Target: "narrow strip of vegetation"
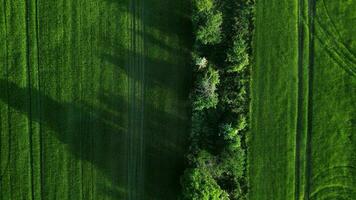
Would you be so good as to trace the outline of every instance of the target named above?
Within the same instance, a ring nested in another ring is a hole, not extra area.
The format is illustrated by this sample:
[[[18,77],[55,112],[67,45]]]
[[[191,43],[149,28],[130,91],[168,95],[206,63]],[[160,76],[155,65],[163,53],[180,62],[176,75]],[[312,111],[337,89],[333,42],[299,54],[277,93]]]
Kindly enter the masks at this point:
[[[189,152],[187,156],[188,166],[181,180],[183,188],[183,199],[209,200],[214,199],[247,199],[248,187],[246,155],[247,151],[246,141],[249,128],[249,92],[250,70],[252,19],[254,0],[193,0],[192,20],[195,40],[192,54],[194,69],[194,86],[191,92],[192,110],[192,129],[190,137],[191,142]]]

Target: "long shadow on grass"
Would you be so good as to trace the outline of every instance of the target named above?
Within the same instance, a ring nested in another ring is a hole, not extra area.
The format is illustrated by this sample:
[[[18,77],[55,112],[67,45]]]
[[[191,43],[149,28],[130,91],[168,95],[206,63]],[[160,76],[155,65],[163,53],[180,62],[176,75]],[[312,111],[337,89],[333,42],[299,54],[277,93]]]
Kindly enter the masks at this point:
[[[157,59],[142,55],[138,53],[127,50],[126,55],[130,55],[136,59],[142,59],[144,63],[144,70],[145,82],[158,87],[161,87],[176,93],[188,93],[185,91],[189,91],[189,87],[177,87],[177,82],[189,82],[191,78],[189,72],[191,69],[187,60],[177,54],[171,54],[173,55],[177,55],[176,62],[169,60]],[[140,76],[129,71],[130,69],[124,65],[120,64],[125,62],[127,58],[123,57],[121,53],[123,48],[122,47],[116,48],[115,46],[113,54],[103,53],[102,58],[106,61],[115,66],[117,71],[120,71],[125,73],[130,77],[135,79],[140,82],[143,81]],[[189,76],[182,76],[187,75]],[[185,95],[188,96],[188,94]]]
[[[120,9],[120,11],[129,13],[131,18],[135,18],[136,20],[141,21],[148,27],[153,30],[161,32],[170,37],[175,36],[181,36],[183,32],[191,30],[182,28],[183,27],[187,28],[191,26],[191,1],[189,0],[168,0],[164,1],[160,0],[129,0],[129,2],[122,0],[101,0],[107,2]],[[185,40],[184,42],[187,42],[185,46],[191,45],[189,40]],[[142,13],[137,13],[141,11],[140,9],[144,9]]]
[[[12,96],[16,96],[16,101],[12,101],[8,102],[8,95],[4,92],[0,92],[0,100],[6,103],[12,108],[26,115],[28,119],[34,122],[38,122],[41,126],[50,128],[57,139],[68,146],[72,154],[79,159],[87,161],[91,163],[101,170],[117,189],[104,186],[100,189],[107,195],[117,199],[125,199],[127,189],[127,160],[130,159],[127,155],[127,127],[128,103],[126,99],[103,92],[98,95],[99,100],[105,109],[96,107],[83,102],[76,103],[66,102],[59,102],[51,97],[44,94],[37,90],[24,87],[20,87],[13,83],[0,79],[0,91],[4,91],[8,90]],[[185,127],[186,120],[172,114],[166,113],[155,108],[151,104],[146,102],[145,107],[147,113],[150,113],[149,119],[145,121],[145,130],[150,130],[144,134],[148,137],[145,148],[147,168],[147,187],[157,191],[157,185],[166,186],[176,185],[170,177],[164,177],[171,170],[175,170],[180,164],[178,160],[169,160],[173,157],[182,156],[182,148],[171,142],[178,140],[171,137],[181,137],[181,135],[169,134],[172,127]],[[30,109],[28,101],[30,92],[31,90],[31,96],[36,98],[40,105],[40,109]],[[44,137],[41,143],[46,143]],[[153,177],[157,180],[148,180]],[[168,162],[161,162],[162,159]],[[159,170],[152,168],[161,168]]]
[[[137,2],[136,6],[131,5],[131,8],[127,8],[130,17],[143,24],[144,28],[137,30],[133,28],[130,32],[131,40],[144,40],[143,49],[127,49],[118,41],[109,41],[105,42],[105,37],[103,40],[103,49],[110,47],[111,51],[101,51],[101,59],[115,67],[118,72],[123,72],[143,86],[146,92],[144,96],[144,134],[145,140],[144,155],[144,176],[145,198],[150,199],[176,199],[179,192],[179,177],[182,173],[184,160],[184,145],[186,141],[188,130],[187,130],[189,122],[183,117],[167,117],[167,113],[163,114],[161,110],[165,110],[166,107],[176,107],[174,109],[182,113],[187,109],[186,104],[190,88],[191,76],[191,70],[189,60],[192,41],[191,37],[190,4],[190,0],[176,1],[149,0],[147,1],[132,1],[132,3]],[[114,0],[103,0],[119,7],[128,2]],[[136,70],[144,68],[144,75],[139,75],[132,71]],[[129,66],[127,56],[133,60]],[[150,101],[154,101],[155,106],[150,106]],[[142,13],[138,15],[138,9],[143,9]],[[178,102],[177,105],[169,105]]]
[[[191,78],[191,70],[190,66],[187,62],[188,54],[185,58],[182,52],[167,45],[156,43],[155,45],[163,52],[170,54],[171,57],[176,56],[176,60],[166,59],[152,58],[152,55],[143,55],[130,50],[122,51],[126,49],[118,44],[107,44],[106,46],[112,45],[113,50],[109,53],[103,53],[101,58],[115,67],[115,73],[124,73],[129,77],[135,80],[143,87],[144,91],[143,99],[144,115],[143,135],[145,143],[144,148],[144,171],[143,175],[145,198],[150,199],[175,199],[179,193],[179,177],[183,173],[185,148],[186,141],[189,125],[188,100]],[[144,63],[144,79],[139,75],[132,72],[129,65],[125,64],[128,58],[124,55],[130,56]],[[112,108],[115,107],[115,96],[102,96],[100,101]],[[167,109],[178,114],[169,114],[164,111],[167,106],[174,109]]]
[[[115,112],[121,114],[114,114],[108,110],[100,109],[89,105],[83,102],[79,103],[59,102],[52,98],[42,93],[38,90],[20,87],[13,83],[5,80],[0,80],[0,91],[9,91],[9,95],[16,96],[16,100],[7,102],[7,94],[3,92],[0,93],[0,100],[6,103],[13,109],[27,116],[29,120],[39,123],[41,127],[48,127],[57,139],[68,146],[72,154],[79,159],[88,161],[93,164],[98,168],[116,185],[123,186],[125,181],[125,166],[122,160],[125,158],[124,150],[125,140],[124,133],[126,130],[125,124],[126,102],[122,99],[116,99],[118,103],[114,105],[115,107]],[[36,101],[40,102],[40,109],[29,109],[30,92],[32,97],[36,97]],[[41,134],[42,142],[41,147],[47,142],[45,138],[48,133],[46,132]],[[125,193],[120,193],[120,198],[124,198]]]

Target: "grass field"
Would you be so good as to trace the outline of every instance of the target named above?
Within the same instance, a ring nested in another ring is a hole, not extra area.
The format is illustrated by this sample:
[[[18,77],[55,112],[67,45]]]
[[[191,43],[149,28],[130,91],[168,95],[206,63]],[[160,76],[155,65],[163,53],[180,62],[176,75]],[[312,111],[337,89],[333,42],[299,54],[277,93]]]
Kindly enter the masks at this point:
[[[313,88],[311,134],[311,166],[310,179],[311,179],[309,199],[355,199],[356,195],[356,120],[356,42],[356,27],[351,24],[356,24],[356,1],[338,1],[324,0],[317,2],[316,6],[315,27],[315,43],[314,64],[312,88]]]
[[[256,14],[256,25],[254,42],[255,64],[252,69],[252,75],[251,90],[252,94],[251,113],[251,134],[249,140],[249,157],[250,199],[293,199],[294,195],[295,165],[295,141],[297,109],[298,73],[298,3],[295,1],[271,1],[257,1]]]
[[[353,199],[356,195],[356,157],[355,122],[356,100],[355,55],[356,51],[355,40],[355,29],[351,24],[355,23],[355,11],[356,3],[352,1],[310,0],[288,1],[263,1],[257,1],[256,14],[256,27],[254,39],[254,65],[252,71],[251,135],[249,139],[249,155],[250,199]]]
[[[175,199],[180,192],[179,177],[183,169],[183,158],[186,147],[186,136],[189,130],[189,112],[188,95],[190,86],[191,72],[189,65],[190,31],[189,12],[190,8],[189,1],[129,0],[61,0],[55,1],[33,0],[10,1],[2,0],[0,4],[0,133],[0,199]]]

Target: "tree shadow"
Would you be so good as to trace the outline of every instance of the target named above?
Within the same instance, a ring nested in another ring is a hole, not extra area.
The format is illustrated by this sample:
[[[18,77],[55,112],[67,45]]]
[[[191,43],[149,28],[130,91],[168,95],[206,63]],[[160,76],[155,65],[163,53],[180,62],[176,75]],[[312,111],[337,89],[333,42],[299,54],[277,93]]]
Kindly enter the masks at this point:
[[[0,101],[4,102],[13,109],[27,116],[30,121],[37,122],[42,126],[48,127],[59,141],[69,147],[70,151],[76,158],[90,162],[104,174],[111,181],[115,188],[110,187],[103,185],[99,189],[109,196],[119,199],[123,199],[127,198],[126,194],[127,186],[127,176],[128,149],[127,142],[129,137],[127,128],[128,103],[126,99],[103,92],[98,95],[98,99],[105,108],[99,108],[84,102],[75,103],[67,102],[59,102],[35,89],[31,89],[31,96],[35,96],[41,103],[41,109],[35,110],[29,109],[29,88],[25,87],[20,87],[13,83],[6,80],[0,79],[0,91],[10,91],[11,95],[16,95],[16,101],[8,101],[8,94],[4,92],[0,92]],[[175,135],[169,134],[172,125],[178,125],[178,127],[184,127],[187,122],[183,119],[174,115],[153,108],[147,101],[145,105],[146,112],[152,113],[149,119],[145,120],[144,129],[145,131],[144,136],[148,138],[144,149],[146,164],[152,168],[145,169],[147,178],[145,178],[149,187],[157,188],[154,182],[159,182],[159,185],[172,185],[172,178],[163,176],[170,174],[171,170],[179,169],[181,159],[168,162],[169,158],[183,156],[182,147],[170,142],[178,140],[171,137],[180,137],[180,135]],[[159,171],[161,175],[162,180],[149,180],[153,171]],[[167,163],[162,163],[162,156],[167,159]],[[154,169],[151,167],[159,167],[161,170]],[[116,186],[121,189],[117,191]]]
[[[191,29],[188,27],[191,27],[191,5],[189,0],[180,0],[177,4],[177,1],[173,0],[168,0],[164,1],[160,0],[142,0],[138,1],[133,0],[128,2],[120,0],[101,0],[108,3],[109,3],[118,8],[123,12],[128,12],[130,16],[135,18],[138,20],[143,22],[145,26],[150,29],[158,31],[165,35],[169,37],[191,35]],[[183,41],[185,46],[187,47],[191,45],[191,40],[189,39]],[[143,8],[142,13],[138,13],[140,8]]]
[[[45,140],[52,136],[68,148],[75,158],[86,161],[95,167],[109,180],[111,184],[95,183],[99,191],[115,199],[127,199],[128,166],[129,154],[128,150],[130,103],[125,97],[106,92],[101,88],[92,89],[89,85],[108,85],[116,83],[120,74],[124,73],[137,81],[141,79],[130,74],[126,56],[137,57],[142,57],[146,64],[145,79],[145,89],[151,90],[158,87],[173,93],[179,93],[176,101],[183,102],[183,105],[165,105],[165,96],[157,95],[154,100],[159,102],[164,106],[170,106],[176,109],[186,109],[185,102],[188,96],[191,70],[185,58],[189,57],[189,50],[191,45],[189,29],[181,28],[190,26],[189,12],[190,7],[185,5],[177,8],[172,1],[150,0],[145,2],[147,8],[144,13],[145,19],[137,18],[145,24],[147,32],[138,32],[134,34],[145,38],[145,46],[155,45],[158,49],[156,53],[164,52],[172,56],[167,60],[151,56],[150,51],[146,54],[141,54],[128,50],[123,50],[123,46],[115,39],[121,39],[122,30],[115,33],[108,31],[116,28],[116,22],[102,20],[101,16],[107,13],[99,13],[98,21],[105,24],[98,28],[93,26],[82,12],[72,13],[72,27],[66,28],[66,24],[62,24],[63,37],[56,39],[50,33],[57,26],[65,22],[51,23],[44,23],[48,20],[44,16],[53,15],[62,20],[62,10],[56,11],[45,3],[40,4],[39,23],[41,28],[38,34],[39,68],[41,86],[39,89],[24,87],[0,78],[0,99],[12,109],[26,116],[30,122],[36,122],[41,126],[40,137],[45,148],[41,150],[44,155],[40,162],[52,161],[59,158],[50,158],[54,151],[62,153],[63,149],[55,149]],[[149,100],[144,102],[144,128],[145,144],[143,150],[145,154],[144,161],[145,199],[176,199],[179,187],[179,177],[182,172],[185,138],[189,122],[187,118],[168,111]],[[56,93],[57,97],[64,91],[77,92],[90,92],[84,99],[91,98],[99,103],[95,104],[83,100],[78,94],[73,95],[72,102],[64,101],[47,94],[49,92]],[[104,0],[97,0],[111,2],[116,8],[109,15],[117,11],[130,12],[127,8],[128,1]],[[62,85],[65,75],[55,76],[63,71],[71,74],[71,78],[84,75],[85,79]],[[54,180],[53,176],[58,176],[56,168],[43,172],[41,179],[46,179],[44,183]],[[172,47],[168,42],[162,42],[160,35],[169,38],[179,38],[179,48]],[[91,62],[90,58],[84,58],[84,54],[98,56],[100,61]],[[79,85],[84,83],[87,78],[98,83],[85,85],[83,90]],[[107,64],[115,68],[102,72],[106,69],[96,69]],[[22,67],[18,59],[14,59],[13,68]],[[76,26],[79,21],[88,27],[82,30]],[[113,14],[113,21],[121,20],[121,15]],[[91,77],[84,73],[99,72],[105,75],[96,74]],[[179,55],[179,62],[172,62],[174,55]],[[96,47],[102,44],[104,48],[97,51]],[[33,104],[38,104],[39,109],[32,109]],[[182,4],[188,4],[189,0],[182,0]],[[84,31],[94,31],[86,36]],[[145,94],[145,99],[149,99],[150,94]],[[73,5],[85,1],[74,1]],[[14,72],[8,72],[14,76],[19,76]],[[110,27],[102,31],[102,27]],[[90,51],[85,48],[94,47]],[[72,34],[71,39],[66,33]]]
[[[167,61],[144,57],[145,63],[145,80],[140,79],[140,77],[130,73],[126,67],[120,67],[117,63],[124,63],[124,57],[107,54],[102,56],[109,62],[117,67],[118,72],[127,74],[127,76],[144,85],[145,91],[164,91],[159,99],[151,98],[149,93],[145,93],[142,101],[144,101],[144,136],[145,144],[144,148],[145,156],[144,161],[145,165],[143,175],[145,191],[145,199],[175,199],[179,193],[179,176],[183,173],[184,165],[184,157],[187,147],[187,137],[189,132],[190,116],[188,112],[189,104],[188,98],[189,94],[191,78],[190,68],[186,68],[187,64],[183,64],[171,63]],[[165,112],[164,110],[166,98],[173,98],[166,96],[168,92],[174,94],[174,101],[179,105],[168,105],[181,112],[185,112],[186,116],[178,116],[174,114]],[[115,106],[115,96],[111,95],[110,97],[106,96],[101,96],[101,102],[105,102],[105,104]],[[133,56],[143,56],[130,51],[130,54],[136,54]],[[163,104],[154,106],[150,104]],[[152,100],[156,102],[149,102]]]
[[[181,116],[163,111],[156,106],[152,106],[152,102],[144,101],[143,105],[144,109],[143,118],[143,131],[140,139],[144,141],[143,147],[141,147],[145,155],[142,160],[143,164],[143,169],[142,177],[136,177],[143,181],[144,197],[140,198],[149,199],[175,199],[179,193],[179,176],[183,173],[184,165],[184,156],[188,147],[186,141],[190,119],[188,116]],[[117,102],[113,100],[119,97],[111,95],[109,96],[102,96],[100,101],[112,108],[116,106]]]
[[[130,49],[118,41],[108,41],[102,40],[102,48],[111,47],[111,51],[100,51],[101,59],[109,63],[114,66],[117,73],[125,73],[129,78],[133,79],[143,85],[146,91],[152,91],[163,90],[167,93],[175,94],[175,100],[179,106],[175,105],[177,110],[188,110],[189,104],[188,99],[192,74],[191,76],[190,52],[192,41],[190,13],[191,13],[190,1],[186,0],[178,2],[155,0],[144,1],[145,6],[143,14],[139,15],[133,10],[128,7],[127,12],[141,22],[145,28],[142,30],[129,30],[134,37],[144,40],[143,49],[138,52],[134,49]],[[160,99],[150,98],[150,94],[145,94],[144,97],[144,130],[145,144],[144,148],[145,156],[144,161],[145,165],[143,178],[145,183],[145,198],[150,199],[176,199],[179,192],[179,177],[183,173],[184,165],[184,158],[189,130],[190,118],[189,112],[185,117],[178,116],[173,114],[167,114],[164,108],[165,95],[161,95]],[[143,60],[144,66],[144,79],[139,75],[132,72],[128,64],[127,56],[139,60]],[[114,0],[103,0],[117,6],[121,7],[125,2]],[[159,109],[155,106],[149,105],[151,100],[151,103],[163,102]],[[111,104],[115,102],[108,102],[106,98],[101,100]],[[174,45],[172,42],[173,37]]]
[[[144,82],[160,87],[165,88],[174,92],[179,93],[189,90],[188,88],[181,88],[177,87],[177,74],[187,74],[191,69],[187,63],[172,62],[171,60],[165,60],[154,58],[149,57],[126,49],[124,54],[129,55],[138,59],[143,58],[145,64],[145,70],[144,74],[145,78]],[[136,74],[130,72],[128,67],[122,64],[126,62],[126,58],[122,55],[123,47],[115,47],[113,53],[103,53],[102,56],[103,59],[116,67],[116,72],[124,72],[128,76],[136,80],[137,81],[142,82],[141,77]],[[186,77],[186,81],[190,82],[190,77]]]
[[[125,166],[122,159],[107,159],[107,155],[109,156],[118,155],[118,152],[123,153],[125,145],[125,134],[126,130],[125,121],[127,102],[121,98],[117,97],[118,104],[115,104],[115,111],[120,114],[114,114],[99,108],[94,107],[84,102],[76,103],[66,102],[59,102],[37,90],[20,87],[11,82],[1,79],[0,82],[0,91],[10,91],[10,95],[16,96],[16,101],[8,101],[8,93],[0,92],[0,100],[4,102],[13,109],[27,116],[30,121],[38,122],[41,126],[48,127],[58,140],[69,147],[71,153],[80,160],[84,160],[90,162],[103,172],[107,177],[118,185],[123,186],[125,181]],[[41,109],[29,109],[29,91],[31,91],[31,96],[36,97],[41,104]],[[113,179],[113,177],[121,178],[123,180]],[[120,194],[122,198],[124,194]]]

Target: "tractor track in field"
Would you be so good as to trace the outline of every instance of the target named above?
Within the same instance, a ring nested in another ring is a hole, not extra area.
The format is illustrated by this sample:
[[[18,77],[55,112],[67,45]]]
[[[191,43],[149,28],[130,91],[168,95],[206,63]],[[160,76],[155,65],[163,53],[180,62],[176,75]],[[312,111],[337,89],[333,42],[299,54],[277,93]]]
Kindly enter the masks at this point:
[[[316,0],[308,0],[309,4],[308,9],[308,13],[309,21],[308,19],[309,35],[309,49],[308,72],[308,87],[307,112],[306,147],[306,151],[305,178],[306,182],[305,183],[305,187],[304,191],[305,199],[309,199],[310,195],[312,171],[312,131],[313,109],[313,88],[314,66],[314,54],[315,46],[314,48],[315,25],[316,4]]]
[[[325,49],[330,57],[347,73],[352,76],[356,76],[356,58],[354,54],[341,42],[335,37],[333,35],[332,31],[327,30],[326,25],[322,23],[320,19],[315,22],[318,26],[319,30],[317,37],[316,37],[320,43],[324,45]]]
[[[27,73],[28,97],[29,95],[28,104],[29,102],[28,111],[29,113],[28,118],[29,138],[29,148],[30,150],[29,155],[30,163],[31,191],[31,198],[35,200],[35,193],[34,195],[35,188],[34,184],[35,186],[34,179],[35,181],[34,173],[34,169],[33,142],[32,138],[33,136],[33,114],[32,105],[33,101],[32,96],[32,90],[31,71],[31,67],[30,60],[31,54],[30,37],[30,22],[31,18],[29,9],[31,8],[31,2],[27,0],[26,0],[25,9],[25,13],[26,21],[25,19],[26,27],[26,57]]]
[[[322,2],[321,10],[322,8],[321,16],[316,19],[316,25],[318,25],[318,29],[319,31],[317,37],[316,37],[320,43],[324,45],[326,50],[328,54],[340,67],[344,69],[345,72],[352,76],[356,76],[356,55],[341,41],[342,37],[340,33],[330,15],[325,0],[320,1]]]
[[[298,76],[297,91],[297,115],[296,124],[295,147],[295,200],[299,200],[300,197],[302,176],[301,165],[302,164],[301,157],[303,129],[303,104],[305,96],[304,87],[305,81],[303,76],[304,68],[304,54],[305,48],[304,50],[305,35],[303,14],[304,10],[304,0],[298,0],[298,59],[297,72]]]
[[[144,141],[144,120],[143,122],[144,114],[144,75],[145,71],[144,60],[144,38],[136,33],[141,32],[144,30],[143,14],[144,16],[144,1],[140,0],[130,1],[129,9],[131,14],[129,25],[130,23],[130,39],[128,73],[128,87],[129,93],[128,97],[129,107],[129,112],[128,116],[129,120],[127,135],[128,145],[127,157],[128,161],[127,170],[128,170],[127,177],[127,186],[128,184],[127,199],[141,199],[143,195],[144,185]]]
[[[37,54],[37,72],[38,90],[41,91],[42,87],[42,83],[41,78],[42,76],[40,68],[40,49],[39,51],[40,44],[39,35],[40,31],[39,6],[38,0],[35,0],[35,19],[36,31],[36,35],[35,40],[36,38]],[[42,124],[38,122],[38,128],[39,142],[38,140],[39,148],[39,177],[40,184],[39,182],[40,190],[40,198],[44,200],[44,193],[42,189],[42,188],[45,184],[44,183],[44,175],[43,171],[44,167],[43,143],[43,129]],[[40,97],[36,97],[38,98],[38,100],[37,104],[38,108],[37,112],[42,113],[41,108],[42,110],[42,101]],[[43,117],[40,113],[39,117],[39,121],[41,122]]]
[[[297,117],[296,121],[295,150],[295,199],[298,200],[302,198],[305,199],[309,199],[310,193],[311,164],[311,144],[312,122],[312,108],[313,90],[312,86],[313,80],[314,54],[314,27],[315,5],[315,0],[308,0],[306,5],[304,0],[298,0],[298,60],[297,75],[298,79],[297,90]],[[306,20],[303,13],[307,10],[307,18]],[[303,25],[307,23],[307,29]]]
[[[304,83],[303,78],[303,71],[304,65],[303,67],[304,53],[304,29],[303,22],[304,0],[298,0],[298,70],[298,75],[297,98],[297,115],[296,124],[295,147],[295,200],[299,200],[300,193],[301,175],[300,164],[301,166],[300,156],[302,135],[303,129],[302,125],[303,123],[303,114],[302,116],[304,94],[303,87]]]

